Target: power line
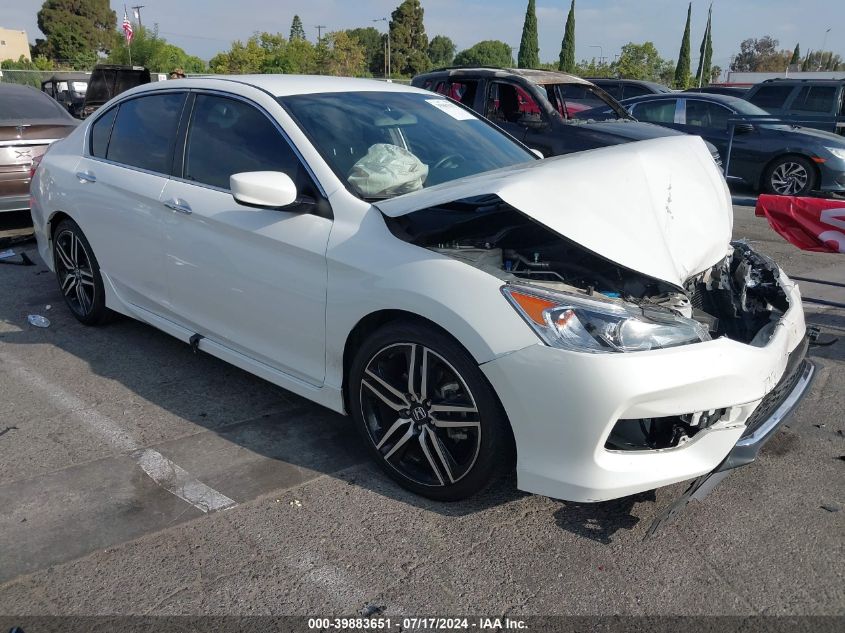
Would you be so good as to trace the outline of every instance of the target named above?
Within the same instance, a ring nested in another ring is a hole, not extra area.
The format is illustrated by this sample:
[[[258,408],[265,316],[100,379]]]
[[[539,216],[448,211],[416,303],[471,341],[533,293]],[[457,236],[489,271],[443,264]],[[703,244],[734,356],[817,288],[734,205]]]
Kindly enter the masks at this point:
[[[318,44],[321,40],[321,33],[322,29],[328,28],[324,25],[316,25],[315,27],[318,31]]]

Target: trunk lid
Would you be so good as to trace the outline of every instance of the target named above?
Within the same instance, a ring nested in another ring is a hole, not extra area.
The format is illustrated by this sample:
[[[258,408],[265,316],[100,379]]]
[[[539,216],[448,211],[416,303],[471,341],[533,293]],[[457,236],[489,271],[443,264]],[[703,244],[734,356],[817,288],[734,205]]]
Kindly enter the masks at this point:
[[[711,267],[726,255],[731,237],[733,212],[730,195],[723,177],[700,137],[682,135],[631,143],[553,158],[476,175],[375,203],[376,207],[388,217],[397,217],[440,204],[481,195],[494,194],[518,210],[557,233],[614,262],[641,273],[681,286],[691,276]]]

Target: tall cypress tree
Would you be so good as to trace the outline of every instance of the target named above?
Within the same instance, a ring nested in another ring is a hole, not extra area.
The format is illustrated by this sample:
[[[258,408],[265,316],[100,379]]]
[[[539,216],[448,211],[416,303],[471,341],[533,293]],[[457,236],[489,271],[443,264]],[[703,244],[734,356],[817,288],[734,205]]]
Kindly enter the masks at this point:
[[[529,0],[525,16],[517,63],[519,68],[535,68],[539,67],[539,51],[535,0]]]
[[[690,41],[691,19],[691,1],[688,6],[688,10],[687,19],[674,78],[675,87],[682,90],[688,87],[690,76]]]
[[[558,68],[563,71],[571,73],[575,71],[575,0],[572,0],[566,23],[564,36],[562,41]]]
[[[803,61],[801,67],[801,72],[805,72],[810,70],[810,65],[812,54],[812,50],[810,50],[807,54],[807,55]]]
[[[795,65],[801,63],[800,52],[800,44],[796,43],[791,60],[790,59],[789,65]]]
[[[697,84],[700,86],[709,84],[710,80],[710,73],[712,62],[712,3],[708,12],[708,17],[704,34],[700,48],[700,56],[696,78]]]
[[[300,40],[305,40],[306,37],[303,25],[301,19],[298,15],[294,15],[291,26],[289,36],[289,41]]]

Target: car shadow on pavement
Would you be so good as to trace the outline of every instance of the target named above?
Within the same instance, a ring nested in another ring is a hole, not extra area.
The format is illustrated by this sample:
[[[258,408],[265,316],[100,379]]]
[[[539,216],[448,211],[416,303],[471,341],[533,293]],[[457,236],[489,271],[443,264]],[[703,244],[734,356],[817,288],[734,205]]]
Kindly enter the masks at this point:
[[[187,345],[148,325],[121,316],[101,327],[85,327],[77,322],[65,305],[54,278],[38,257],[33,243],[15,249],[25,250],[38,265],[0,270],[0,291],[9,295],[0,305],[0,320],[13,326],[0,333],[0,347],[31,364],[31,370],[42,374],[44,356],[32,357],[29,352],[38,346],[51,345],[84,362],[89,373],[118,385],[112,393],[90,393],[98,381],[84,375],[79,382],[88,385],[77,392],[71,379],[54,366],[49,371],[64,390],[83,400],[93,400],[130,431],[149,436],[148,422],[168,421],[160,440],[144,441],[209,485],[242,502],[325,475],[445,517],[463,517],[513,502],[528,495],[516,489],[516,473],[509,473],[480,494],[460,502],[444,503],[429,500],[404,490],[372,464],[350,419],[320,406],[202,352],[195,355]],[[559,528],[601,543],[609,543],[616,532],[633,528],[640,520],[630,512],[637,502],[654,499],[653,492],[599,504],[568,503],[553,513]],[[209,465],[192,438],[207,429],[215,437],[202,441],[213,458],[222,463]],[[28,314],[48,315],[52,325],[44,330],[27,324]],[[219,456],[238,452],[230,465]],[[51,351],[48,356],[62,357]]]
[[[656,502],[656,495],[654,491],[649,491],[609,501],[596,503],[583,503],[565,502],[563,507],[554,513],[555,519],[558,527],[579,536],[604,544],[610,544],[614,535],[621,530],[631,530],[639,523],[640,517],[634,515],[632,511],[635,505],[642,502]]]

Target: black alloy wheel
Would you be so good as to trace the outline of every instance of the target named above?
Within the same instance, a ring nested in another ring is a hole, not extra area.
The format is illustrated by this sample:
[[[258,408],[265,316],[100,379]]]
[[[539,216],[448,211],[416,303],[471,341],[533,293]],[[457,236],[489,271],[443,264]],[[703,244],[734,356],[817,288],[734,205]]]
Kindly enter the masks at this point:
[[[56,276],[65,301],[77,320],[86,325],[95,325],[103,322],[109,315],[109,311],[105,306],[103,281],[99,271],[98,263],[88,242],[78,225],[70,220],[64,220],[57,227],[53,237],[53,257]]]

